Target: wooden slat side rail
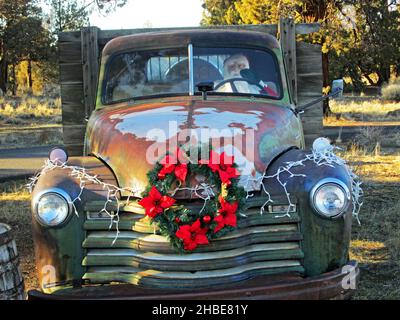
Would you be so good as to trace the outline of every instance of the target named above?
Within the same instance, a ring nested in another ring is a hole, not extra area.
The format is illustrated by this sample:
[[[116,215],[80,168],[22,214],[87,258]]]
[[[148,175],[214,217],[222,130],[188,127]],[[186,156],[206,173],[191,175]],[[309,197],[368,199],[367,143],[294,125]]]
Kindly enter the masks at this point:
[[[322,62],[321,46],[316,44],[311,44],[303,42],[297,42],[296,50],[297,86],[297,99],[298,105],[302,105],[315,99],[321,97],[323,85]],[[314,139],[322,135],[323,133],[323,118],[322,101],[304,112],[306,113],[301,115],[304,131],[306,146],[310,146]]]
[[[79,155],[83,155],[83,144],[84,132],[81,128],[86,125],[85,118],[84,98],[83,87],[82,53],[81,40],[81,32],[68,32],[59,34],[58,46],[59,52],[59,62],[61,95],[62,111],[63,137],[63,142],[70,156]],[[70,35],[67,38],[62,36],[66,34]]]
[[[293,19],[288,18],[286,19],[281,19],[279,25],[279,36],[280,40],[281,48],[283,52],[284,60],[286,66],[287,76],[289,83],[289,88],[294,104],[297,105],[297,79],[296,56],[296,38],[295,25]]]
[[[231,29],[246,30],[261,31],[270,33],[276,35],[279,27],[275,24],[262,24],[258,25],[231,25],[213,26],[191,27],[162,28],[142,28],[134,29],[112,30],[100,30],[99,34],[99,38],[102,42],[103,39],[112,38],[119,36],[127,35],[135,33],[153,32],[160,31],[184,30],[203,29]],[[307,34],[319,31],[320,27],[320,23],[301,23],[296,25],[296,29],[295,27],[296,34]],[[70,31],[68,32],[61,32],[58,36],[59,42],[72,42],[81,43],[81,31]]]
[[[85,118],[88,119],[95,106],[98,79],[99,67],[99,57],[98,34],[98,27],[86,27],[81,29],[82,49],[82,57],[83,79],[84,102],[85,110]]]
[[[213,26],[191,27],[167,28],[147,28],[135,29],[113,30],[100,30],[99,35],[99,45],[103,45],[110,40],[118,36],[130,35],[130,34],[151,32],[162,31],[179,31],[201,29],[221,29],[242,30],[246,30],[264,32],[269,33],[276,36],[278,31],[278,24],[260,24],[258,25],[229,25]],[[301,23],[295,25],[294,32],[297,34],[308,34],[313,32],[317,32],[320,28],[320,23]]]

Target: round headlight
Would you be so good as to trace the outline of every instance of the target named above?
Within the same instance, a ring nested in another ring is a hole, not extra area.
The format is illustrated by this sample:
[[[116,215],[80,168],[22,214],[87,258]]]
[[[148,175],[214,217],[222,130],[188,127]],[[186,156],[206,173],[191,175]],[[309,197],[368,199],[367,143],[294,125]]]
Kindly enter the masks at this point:
[[[347,210],[350,200],[350,194],[349,190],[345,184],[339,180],[335,179],[328,179],[330,180],[321,181],[315,186],[311,192],[311,202],[316,212],[320,215],[327,218],[335,218],[339,217]]]
[[[67,219],[69,212],[69,205],[66,199],[62,196],[56,193],[44,193],[39,199],[37,203],[36,215],[39,222],[45,225],[50,226],[56,226],[62,223]]]

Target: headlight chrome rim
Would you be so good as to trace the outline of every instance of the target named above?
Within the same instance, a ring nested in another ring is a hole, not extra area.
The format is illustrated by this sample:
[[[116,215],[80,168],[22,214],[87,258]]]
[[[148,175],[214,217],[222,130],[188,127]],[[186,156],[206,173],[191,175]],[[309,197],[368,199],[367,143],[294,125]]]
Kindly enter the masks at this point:
[[[72,215],[72,200],[68,193],[67,194],[64,190],[57,188],[54,188],[50,189],[44,190],[34,196],[33,200],[34,208],[33,213],[36,220],[39,224],[45,227],[50,228],[54,228],[63,227],[70,219]],[[64,219],[64,220],[57,224],[51,225],[53,224],[48,224],[44,222],[38,211],[38,206],[41,199],[45,196],[52,194],[53,194],[60,197],[61,198],[65,201],[68,207],[68,211]]]
[[[319,181],[312,189],[310,193],[310,202],[313,209],[318,215],[318,216],[323,218],[332,220],[333,219],[337,219],[343,216],[346,212],[349,206],[351,199],[351,194],[349,189],[346,184],[342,181],[338,179],[334,178],[326,178]],[[327,185],[334,185],[342,190],[344,194],[345,203],[342,210],[338,214],[331,216],[326,215],[317,208],[315,201],[315,197],[320,189]]]

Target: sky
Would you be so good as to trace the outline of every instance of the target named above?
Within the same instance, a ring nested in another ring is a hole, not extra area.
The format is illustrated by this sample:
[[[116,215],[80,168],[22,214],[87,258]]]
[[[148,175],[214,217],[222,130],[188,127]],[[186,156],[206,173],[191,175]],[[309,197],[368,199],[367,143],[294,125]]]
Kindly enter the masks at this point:
[[[90,17],[90,24],[104,30],[113,29],[124,29],[150,27],[175,27],[198,26],[201,19],[203,10],[201,6],[203,0],[128,0],[127,4],[121,8],[117,8],[115,12],[103,17],[95,10]]]

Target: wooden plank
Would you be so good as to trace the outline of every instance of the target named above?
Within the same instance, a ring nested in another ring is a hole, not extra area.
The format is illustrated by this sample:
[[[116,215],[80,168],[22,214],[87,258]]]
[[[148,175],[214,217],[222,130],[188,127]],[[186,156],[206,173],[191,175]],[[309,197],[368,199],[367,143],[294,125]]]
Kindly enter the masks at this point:
[[[311,147],[313,142],[314,142],[314,140],[322,136],[319,134],[306,134],[305,137],[305,143],[307,148],[310,148]]]
[[[315,77],[311,78],[297,77],[298,88],[297,95],[297,101],[299,101],[299,97],[301,96],[306,97],[321,97],[322,95],[322,78],[319,78]]]
[[[83,110],[84,97],[83,96],[83,87],[81,83],[62,83],[60,84],[61,88],[61,97],[62,105],[81,105]]]
[[[276,24],[264,24],[262,25],[225,25],[215,26],[193,27],[187,27],[165,28],[142,28],[134,29],[112,30],[100,30],[98,35],[99,41],[99,45],[103,46],[110,40],[116,37],[134,34],[150,32],[165,31],[180,31],[201,29],[204,30],[210,29],[217,30],[223,30],[227,29],[232,30],[249,30],[254,31],[265,32],[276,36],[278,28]]]
[[[279,24],[279,32],[280,42],[286,67],[289,88],[294,104],[297,105],[297,78],[296,55],[296,39],[294,19],[288,18],[282,19],[281,17]]]
[[[319,64],[318,60],[321,60],[321,65],[322,63],[322,57],[321,46],[317,44],[312,44],[304,42],[297,42],[296,51],[296,58],[298,63],[298,67],[301,72],[305,72],[301,69],[304,64],[308,65],[310,62],[310,60],[315,60]],[[318,70],[317,72],[321,72],[322,74],[322,70]]]
[[[83,154],[83,143],[81,144],[69,144],[64,142],[64,145],[67,151],[69,156],[82,156]]]
[[[62,114],[63,122],[63,126],[76,125],[83,125],[87,123],[85,120],[85,114],[82,105],[67,104],[63,104]]]
[[[322,96],[322,93],[312,93],[308,92],[310,93],[303,93],[298,97],[299,101],[299,105],[303,105],[309,102],[311,102]],[[320,103],[309,108],[312,109],[319,108],[318,105],[322,102],[318,102]]]
[[[321,75],[323,71],[319,68],[322,67],[321,59],[321,56],[313,56],[311,53],[308,57],[306,52],[305,54],[304,52],[305,56],[301,56],[296,58],[297,60],[297,70],[298,74],[309,74],[313,73],[317,76]]]
[[[85,117],[83,103],[83,85],[81,47],[81,32],[64,32],[59,34],[58,41],[60,67],[60,76],[62,111],[63,135],[64,144],[70,156],[79,155],[83,155],[83,140],[82,129],[76,129],[70,125],[85,125],[84,118]]]
[[[229,25],[213,26],[191,27],[162,28],[140,28],[134,29],[112,30],[100,30],[99,35],[99,44],[103,45],[110,40],[118,36],[130,35],[133,34],[150,32],[163,31],[180,31],[200,29],[213,29],[222,30],[226,29],[235,30],[249,30],[254,31],[265,32],[276,36],[278,29],[278,24],[260,24],[258,25]],[[296,25],[294,30],[296,34],[307,34],[319,31],[320,27],[320,23],[301,23]],[[64,35],[62,39],[69,40],[72,35]]]
[[[83,84],[83,81],[82,66],[81,62],[75,63],[77,62],[72,62],[74,63],[60,63],[60,82],[66,84],[70,83],[71,84]]]
[[[307,122],[307,127],[304,127],[304,133],[305,135],[318,134],[318,132],[321,132],[322,135],[323,127],[322,123],[313,123]]]
[[[313,44],[305,42],[299,41],[296,46],[297,52],[297,56],[298,58],[305,57],[311,57],[315,58],[316,57],[320,57],[322,60],[321,51],[321,45],[317,44]]]
[[[85,124],[85,115],[83,103],[83,88],[82,84],[76,83],[61,83],[61,90],[62,112],[62,121],[63,125],[68,125]]]
[[[322,64],[321,46],[320,45],[298,42],[296,49],[297,71],[297,91],[298,105],[301,106],[317,98],[321,97],[323,85]],[[310,145],[315,139],[323,134],[323,129],[322,118],[323,118],[322,103],[321,102],[304,111],[306,112],[302,116],[302,122],[304,130],[306,147],[309,147]]]
[[[62,32],[58,33],[58,42],[81,42],[81,32],[79,31],[68,31],[66,32]]]
[[[318,104],[313,106],[308,109],[301,115],[302,117],[307,119],[307,121],[316,121],[321,122],[320,116],[322,111],[322,103],[320,103]]]
[[[79,42],[58,42],[59,56],[59,63],[81,63],[81,43]]]
[[[84,134],[86,125],[63,125],[63,141],[69,155],[70,156],[82,156],[83,154]]]
[[[97,88],[99,69],[99,58],[98,35],[98,27],[86,27],[81,29],[82,47],[82,57],[83,79],[84,104],[85,108],[85,117],[88,119],[91,113],[95,108],[96,100]]]
[[[296,34],[309,34],[314,32],[318,32],[320,29],[320,23],[301,23],[295,25]]]
[[[64,143],[69,144],[83,144],[84,140],[83,139],[85,133],[86,127],[86,125],[64,125],[63,128],[63,133]]]

